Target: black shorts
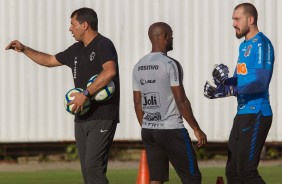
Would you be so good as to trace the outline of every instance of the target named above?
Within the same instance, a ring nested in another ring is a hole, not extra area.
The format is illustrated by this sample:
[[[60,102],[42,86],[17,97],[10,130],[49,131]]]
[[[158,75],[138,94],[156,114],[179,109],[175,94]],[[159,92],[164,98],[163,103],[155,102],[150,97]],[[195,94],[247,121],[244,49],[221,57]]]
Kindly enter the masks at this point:
[[[159,181],[163,182],[169,180],[169,161],[171,162],[182,182],[182,183],[201,184],[201,174],[199,170],[196,157],[187,129],[170,129],[162,130],[146,129],[142,128],[142,140],[146,148],[147,158],[150,176],[150,181]]]

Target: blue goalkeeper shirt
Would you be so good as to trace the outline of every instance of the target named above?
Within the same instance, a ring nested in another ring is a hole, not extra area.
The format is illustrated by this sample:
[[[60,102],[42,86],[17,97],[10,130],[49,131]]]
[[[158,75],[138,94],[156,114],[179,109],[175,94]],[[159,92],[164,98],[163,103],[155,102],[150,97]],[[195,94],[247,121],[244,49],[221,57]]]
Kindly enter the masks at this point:
[[[273,71],[274,57],[274,49],[271,42],[263,33],[259,32],[252,39],[246,40],[242,42],[239,48],[239,56],[234,76],[237,80],[236,79],[238,93],[237,97],[238,105],[238,109],[237,114],[255,114],[261,112],[263,116],[271,116],[272,112],[269,100],[269,83],[270,83]]]

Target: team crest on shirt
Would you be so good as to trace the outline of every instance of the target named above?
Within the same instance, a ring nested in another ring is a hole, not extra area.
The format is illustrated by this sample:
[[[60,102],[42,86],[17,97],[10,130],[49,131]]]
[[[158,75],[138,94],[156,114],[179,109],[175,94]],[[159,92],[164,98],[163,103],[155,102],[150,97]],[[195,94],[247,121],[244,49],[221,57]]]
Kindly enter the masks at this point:
[[[95,58],[95,54],[96,56],[95,52],[92,52],[90,55],[89,59],[91,60],[89,61],[93,61]]]
[[[244,52],[244,56],[247,57],[250,55],[252,47],[252,45],[249,45],[246,49],[246,46],[243,50]]]

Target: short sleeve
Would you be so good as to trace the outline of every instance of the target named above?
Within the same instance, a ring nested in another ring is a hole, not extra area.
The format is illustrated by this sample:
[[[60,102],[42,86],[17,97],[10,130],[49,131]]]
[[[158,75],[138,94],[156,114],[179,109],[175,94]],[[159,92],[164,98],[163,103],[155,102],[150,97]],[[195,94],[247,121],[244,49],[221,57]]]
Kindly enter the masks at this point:
[[[75,54],[75,44],[71,46],[64,51],[60,52],[55,55],[56,58],[61,64],[66,65],[72,68],[74,56]]]
[[[170,86],[178,86],[182,85],[183,79],[183,71],[181,65],[176,61],[172,61],[168,63],[170,64],[169,70],[170,84]]]
[[[101,66],[102,65],[108,61],[113,61],[117,62],[118,57],[117,54],[114,44],[109,40],[107,38],[107,40],[103,42],[99,50],[99,55],[100,59],[98,60],[101,62]]]
[[[134,67],[132,75],[132,83],[133,91],[140,91],[140,89],[138,83],[138,79],[136,77],[136,69],[135,68],[137,67]]]

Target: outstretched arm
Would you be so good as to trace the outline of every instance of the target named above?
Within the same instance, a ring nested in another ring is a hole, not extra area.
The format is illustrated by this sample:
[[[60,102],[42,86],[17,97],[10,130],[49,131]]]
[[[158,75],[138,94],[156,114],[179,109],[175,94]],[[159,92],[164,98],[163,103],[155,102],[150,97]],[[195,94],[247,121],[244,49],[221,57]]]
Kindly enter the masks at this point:
[[[27,56],[36,63],[43,66],[50,67],[60,66],[63,65],[59,62],[57,60],[54,55],[50,55],[42,52],[37,51],[24,45],[20,42],[17,40],[13,40],[15,41],[11,41],[9,45],[5,48],[7,50],[12,49],[18,52],[24,53]]]

